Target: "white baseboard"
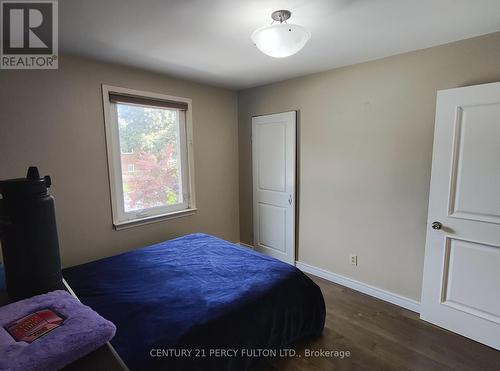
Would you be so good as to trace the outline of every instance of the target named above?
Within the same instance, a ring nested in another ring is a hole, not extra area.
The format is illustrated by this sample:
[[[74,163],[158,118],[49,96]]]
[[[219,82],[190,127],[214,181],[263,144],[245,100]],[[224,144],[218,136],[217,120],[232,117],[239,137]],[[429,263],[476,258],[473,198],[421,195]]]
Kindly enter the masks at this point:
[[[391,303],[415,312],[420,313],[420,302],[364,283],[352,279],[332,272],[297,261],[296,263],[296,267],[306,273],[308,273],[338,284]]]
[[[254,246],[252,246],[242,242],[238,242],[235,244],[241,245],[239,246],[245,247],[250,249],[254,249]]]

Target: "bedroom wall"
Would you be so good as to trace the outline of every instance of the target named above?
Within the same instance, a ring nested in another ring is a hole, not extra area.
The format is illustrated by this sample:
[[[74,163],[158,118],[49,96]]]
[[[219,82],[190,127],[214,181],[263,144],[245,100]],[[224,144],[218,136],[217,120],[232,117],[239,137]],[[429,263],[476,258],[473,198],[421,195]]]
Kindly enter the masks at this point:
[[[240,235],[241,242],[252,244],[252,201],[251,116],[293,110],[299,110],[300,207],[298,233],[298,260],[302,262],[420,301],[433,136],[436,90],[500,81],[500,33],[485,36],[329,71],[242,91],[238,95],[239,119]],[[349,253],[358,254],[358,267],[349,265]]]
[[[56,198],[57,217],[63,265],[67,266],[103,257],[192,232],[205,232],[233,241],[239,241],[238,197],[237,94],[232,91],[180,80],[131,68],[63,55],[60,59],[58,71],[0,71],[0,179],[24,176],[28,165],[38,165],[42,175],[50,174],[53,181],[51,192]],[[194,215],[118,231],[113,230],[112,224],[101,89],[102,83],[147,91],[192,98],[193,109],[195,171],[195,182],[198,212]]]

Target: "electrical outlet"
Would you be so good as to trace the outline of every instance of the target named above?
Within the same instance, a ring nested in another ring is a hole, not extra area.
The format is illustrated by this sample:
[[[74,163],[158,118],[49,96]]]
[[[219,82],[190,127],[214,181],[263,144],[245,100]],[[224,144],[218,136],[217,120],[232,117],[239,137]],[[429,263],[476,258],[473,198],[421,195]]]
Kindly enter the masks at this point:
[[[358,262],[358,259],[356,254],[350,254],[349,257],[350,264],[353,265],[357,266]]]

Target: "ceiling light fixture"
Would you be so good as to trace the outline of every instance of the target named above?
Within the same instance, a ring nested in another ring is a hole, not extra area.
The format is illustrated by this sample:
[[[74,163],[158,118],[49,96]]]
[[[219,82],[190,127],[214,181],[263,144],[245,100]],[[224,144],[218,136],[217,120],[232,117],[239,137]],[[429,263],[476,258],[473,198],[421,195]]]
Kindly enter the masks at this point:
[[[290,10],[277,10],[271,14],[273,21],[270,25],[261,27],[252,33],[251,38],[259,50],[265,54],[277,58],[283,58],[295,54],[303,48],[311,36],[310,32],[305,28],[301,26],[293,24],[289,24],[286,22],[291,16]],[[276,25],[274,22],[280,22]]]

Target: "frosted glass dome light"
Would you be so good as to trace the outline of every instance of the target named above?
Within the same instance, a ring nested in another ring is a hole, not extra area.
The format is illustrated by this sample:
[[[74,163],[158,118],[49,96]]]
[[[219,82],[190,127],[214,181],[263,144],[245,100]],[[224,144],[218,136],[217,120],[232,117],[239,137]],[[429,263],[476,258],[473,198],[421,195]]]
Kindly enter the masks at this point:
[[[272,13],[273,22],[278,20],[280,24],[273,24],[259,28],[252,33],[251,38],[259,50],[265,54],[277,58],[283,58],[295,54],[303,48],[312,35],[308,30],[301,26],[293,24],[287,24],[286,21],[291,16],[291,12],[287,10],[279,10]]]

